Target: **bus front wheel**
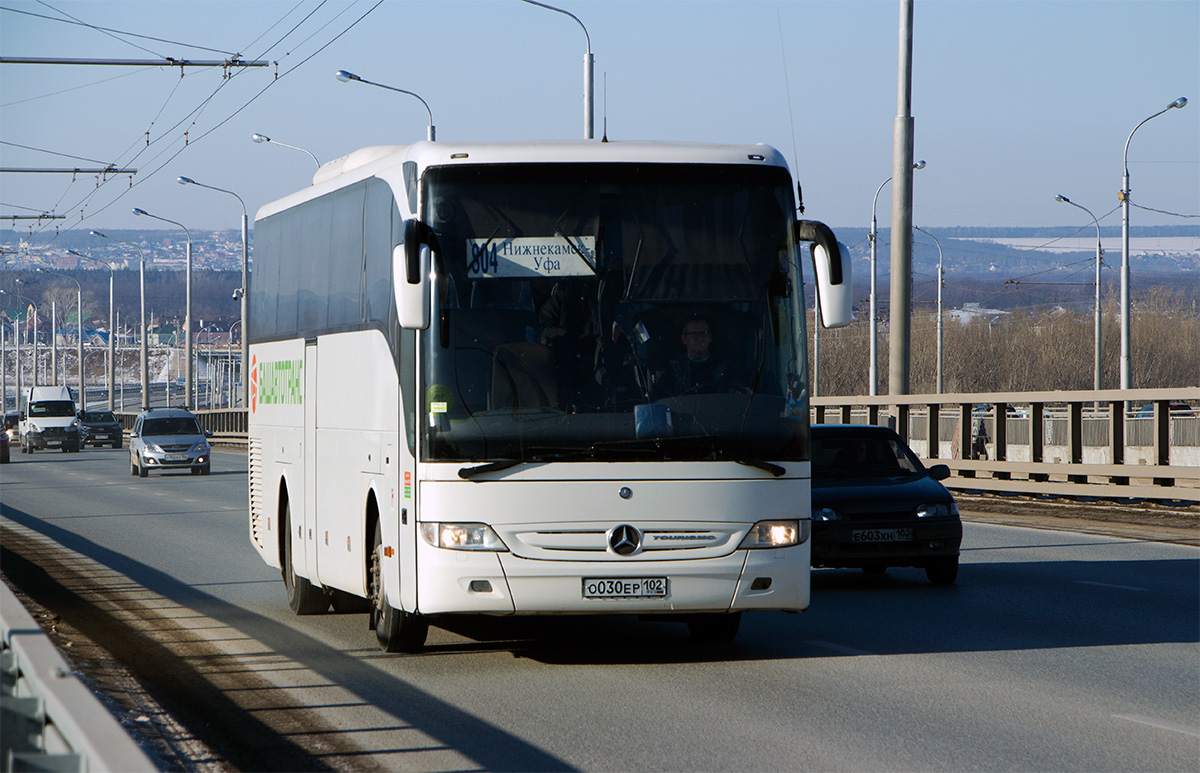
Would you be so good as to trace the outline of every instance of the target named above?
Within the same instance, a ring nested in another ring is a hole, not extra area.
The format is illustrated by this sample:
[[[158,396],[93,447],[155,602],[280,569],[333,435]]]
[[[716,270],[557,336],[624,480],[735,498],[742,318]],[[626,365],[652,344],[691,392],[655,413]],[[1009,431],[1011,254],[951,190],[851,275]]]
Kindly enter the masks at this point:
[[[396,609],[387,601],[382,582],[382,567],[383,553],[381,527],[376,523],[371,560],[371,594],[372,598],[371,623],[376,633],[377,641],[384,652],[394,653],[398,652],[413,653],[418,652],[423,648],[428,632],[428,622],[422,616]]]
[[[309,580],[296,574],[293,563],[292,539],[289,502],[285,507],[283,523],[284,535],[283,578],[290,608],[298,615],[323,614],[329,607],[329,596],[319,589],[314,587]]]

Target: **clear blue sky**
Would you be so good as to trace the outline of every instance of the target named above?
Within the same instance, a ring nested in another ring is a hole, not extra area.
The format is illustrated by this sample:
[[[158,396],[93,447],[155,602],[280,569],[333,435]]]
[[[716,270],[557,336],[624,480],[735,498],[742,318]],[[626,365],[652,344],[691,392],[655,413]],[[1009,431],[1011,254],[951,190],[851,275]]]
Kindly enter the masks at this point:
[[[0,174],[0,215],[52,210],[67,217],[57,228],[107,229],[168,227],[130,214],[135,206],[199,229],[237,227],[238,204],[229,196],[175,183],[179,174],[239,193],[251,210],[309,184],[315,166],[306,155],[281,147],[251,143],[255,131],[309,150],[324,162],[366,145],[406,143],[424,139],[428,117],[420,102],[407,96],[333,78],[338,68],[421,94],[431,107],[439,141],[583,137],[583,30],[569,17],[514,0],[387,0],[338,38],[378,0],[123,1],[0,0],[0,54],[7,56],[220,59],[223,55],[184,43],[279,63],[224,79],[218,69],[103,67],[1,64],[0,161],[4,167],[94,166],[96,160],[138,168],[132,190],[126,176],[98,187],[94,177]],[[1059,192],[1102,216],[1117,206],[1123,145],[1134,126],[1181,95],[1193,101],[1140,127],[1129,150],[1133,200],[1144,206],[1193,216],[1200,213],[1200,1],[915,0],[913,105],[916,156],[929,164],[915,176],[914,223],[922,227],[1079,225],[1084,213],[1053,200]],[[596,131],[615,139],[669,139],[769,143],[785,153],[804,188],[808,216],[839,226],[868,226],[874,190],[891,174],[892,130],[896,110],[899,6],[897,0],[672,2],[651,0],[560,0],[587,27],[596,61]],[[1199,225],[1200,221],[1134,210],[1133,223]],[[15,12],[66,18],[172,42],[133,38]],[[879,220],[886,228],[890,201],[886,188],[879,201]],[[84,161],[18,148],[16,144],[90,160]],[[1103,223],[1119,225],[1119,210]]]

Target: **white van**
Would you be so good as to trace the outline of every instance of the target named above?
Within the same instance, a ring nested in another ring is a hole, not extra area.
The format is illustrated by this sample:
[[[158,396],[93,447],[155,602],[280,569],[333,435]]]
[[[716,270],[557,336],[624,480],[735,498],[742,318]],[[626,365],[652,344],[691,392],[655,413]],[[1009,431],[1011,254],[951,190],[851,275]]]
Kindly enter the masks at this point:
[[[82,448],[81,427],[76,415],[76,407],[69,388],[65,386],[34,386],[29,389],[25,410],[20,413],[20,439],[22,453],[32,453],[39,449],[59,448],[64,452],[77,452]]]

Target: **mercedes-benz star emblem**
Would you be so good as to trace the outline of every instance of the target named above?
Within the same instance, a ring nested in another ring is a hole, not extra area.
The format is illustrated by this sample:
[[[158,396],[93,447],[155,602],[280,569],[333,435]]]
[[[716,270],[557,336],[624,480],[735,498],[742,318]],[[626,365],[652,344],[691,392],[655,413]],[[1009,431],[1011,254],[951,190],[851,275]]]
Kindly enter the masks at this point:
[[[609,547],[615,553],[622,556],[629,556],[640,552],[642,545],[642,534],[637,528],[626,524],[614,528],[609,534]]]

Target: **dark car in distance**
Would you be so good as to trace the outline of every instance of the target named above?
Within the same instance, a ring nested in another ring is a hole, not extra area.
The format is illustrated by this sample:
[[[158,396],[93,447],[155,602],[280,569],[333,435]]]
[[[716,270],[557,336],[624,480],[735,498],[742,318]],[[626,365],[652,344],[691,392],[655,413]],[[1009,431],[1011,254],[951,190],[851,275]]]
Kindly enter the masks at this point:
[[[20,438],[19,433],[19,412],[14,410],[5,413],[3,419],[3,428],[4,432],[7,436],[11,446],[12,443],[19,443]]]
[[[84,446],[90,445],[97,447],[107,444],[115,449],[123,447],[123,432],[120,424],[112,412],[108,411],[80,411],[77,416],[81,426],[82,441]]]
[[[951,584],[957,579],[962,530],[958,509],[950,492],[939,482],[950,476],[950,468],[939,464],[927,469],[895,432],[887,427],[865,425],[815,425],[811,428],[813,567],[859,568],[868,573],[883,573],[890,567],[922,567],[932,584]]]

